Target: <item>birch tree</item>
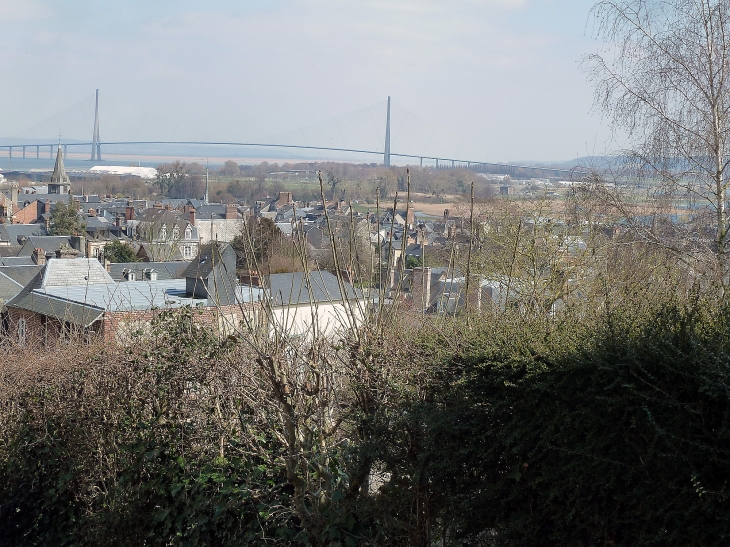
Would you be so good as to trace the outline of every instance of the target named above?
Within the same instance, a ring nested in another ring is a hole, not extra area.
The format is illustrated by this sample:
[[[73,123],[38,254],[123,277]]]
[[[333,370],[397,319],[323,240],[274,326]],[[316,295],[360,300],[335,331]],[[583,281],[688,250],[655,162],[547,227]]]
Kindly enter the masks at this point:
[[[684,198],[704,206],[713,215],[708,236],[697,230],[692,249],[688,249],[684,240],[682,251],[698,259],[709,258],[707,264],[716,272],[724,290],[728,285],[729,222],[726,199],[729,182],[730,149],[728,136],[730,131],[730,0],[606,0],[596,3],[592,12],[596,22],[596,36],[604,42],[602,50],[585,58],[584,64],[595,87],[595,105],[628,140],[628,148],[621,153],[632,173],[659,185],[662,193]]]

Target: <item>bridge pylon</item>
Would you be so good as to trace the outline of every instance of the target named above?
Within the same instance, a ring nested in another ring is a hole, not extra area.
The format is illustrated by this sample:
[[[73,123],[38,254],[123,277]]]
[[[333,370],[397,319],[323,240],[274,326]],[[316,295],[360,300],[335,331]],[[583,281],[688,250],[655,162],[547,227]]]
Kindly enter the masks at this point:
[[[391,165],[390,158],[391,155],[390,150],[390,122],[391,118],[390,114],[391,104],[391,98],[392,97],[388,96],[387,103],[386,131],[385,136],[384,161],[384,166],[388,167]]]
[[[95,114],[94,127],[92,140],[91,161],[101,161],[100,143],[99,128],[99,89],[96,89]]]

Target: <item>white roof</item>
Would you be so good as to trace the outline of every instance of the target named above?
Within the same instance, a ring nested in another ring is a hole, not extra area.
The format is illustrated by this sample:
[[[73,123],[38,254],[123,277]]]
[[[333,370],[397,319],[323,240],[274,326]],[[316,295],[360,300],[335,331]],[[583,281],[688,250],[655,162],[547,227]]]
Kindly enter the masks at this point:
[[[151,179],[156,177],[157,171],[155,168],[147,167],[121,166],[95,166],[88,170],[92,173],[124,175],[131,175],[138,176],[145,179]]]

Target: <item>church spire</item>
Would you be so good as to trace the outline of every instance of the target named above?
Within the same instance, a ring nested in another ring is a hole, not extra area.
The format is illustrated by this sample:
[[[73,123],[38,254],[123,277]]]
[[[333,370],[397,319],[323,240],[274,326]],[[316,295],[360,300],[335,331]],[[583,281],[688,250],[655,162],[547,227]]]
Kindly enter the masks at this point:
[[[63,184],[70,185],[70,180],[68,176],[65,171],[61,146],[59,145],[55,164],[53,172],[51,176],[51,184]]]
[[[71,189],[70,179],[65,170],[63,159],[63,154],[61,146],[59,144],[55,166],[48,186],[48,193],[53,194],[69,194],[69,200],[71,199],[70,195]]]

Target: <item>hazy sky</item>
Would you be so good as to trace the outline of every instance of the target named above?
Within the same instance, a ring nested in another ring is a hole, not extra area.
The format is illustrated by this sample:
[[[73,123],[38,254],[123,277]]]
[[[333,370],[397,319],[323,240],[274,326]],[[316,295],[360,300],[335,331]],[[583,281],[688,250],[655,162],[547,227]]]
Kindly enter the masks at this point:
[[[591,113],[592,89],[580,69],[580,58],[600,45],[591,38],[590,0],[265,0],[257,1],[121,0],[0,0],[0,137],[48,137],[60,131],[69,138],[90,138],[94,89],[99,87],[102,99],[102,139],[155,139],[260,140],[276,134],[294,139],[294,128],[319,125],[331,134],[322,138],[334,142],[339,126],[357,122],[363,117],[343,115],[373,104],[367,114],[378,129],[348,138],[347,146],[376,146],[381,138],[385,97],[393,96],[393,150],[444,155],[484,161],[561,160],[607,151],[609,133],[599,116]]]

